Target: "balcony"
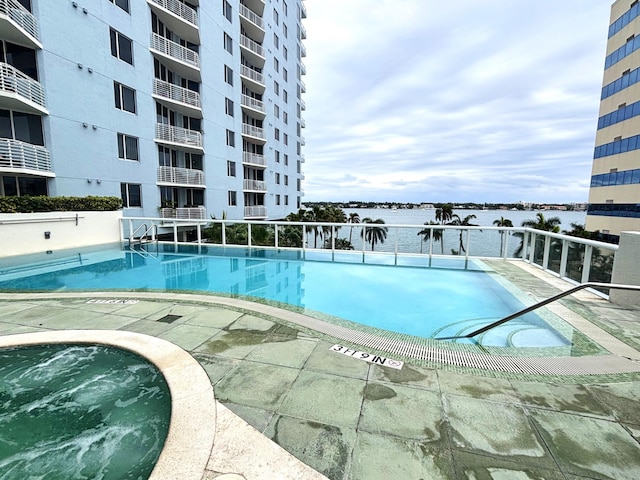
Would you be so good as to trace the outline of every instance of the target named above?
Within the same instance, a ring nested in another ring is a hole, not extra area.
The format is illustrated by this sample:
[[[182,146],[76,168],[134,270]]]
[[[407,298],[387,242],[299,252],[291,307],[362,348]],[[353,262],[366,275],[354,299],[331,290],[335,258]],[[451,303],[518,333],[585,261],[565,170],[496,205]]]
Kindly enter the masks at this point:
[[[244,210],[245,210],[244,214],[245,218],[267,218],[267,211],[265,206],[245,206]]]
[[[265,1],[263,0],[241,0],[241,3],[252,11],[256,13],[257,15],[262,16],[264,12],[265,5]]]
[[[248,124],[243,123],[243,127],[242,131],[242,135],[251,137],[255,140],[256,139],[266,142],[266,136],[265,132],[263,128],[258,127]]]
[[[304,81],[300,80],[299,81],[301,92],[301,93],[305,93],[306,91],[306,85]]]
[[[265,78],[263,74],[244,65],[241,66],[240,75],[246,80],[250,80],[248,82],[257,93],[263,93],[266,87]]]
[[[245,164],[253,166],[257,166],[266,167],[266,160],[264,155],[256,154],[248,152],[243,152],[243,164]]]
[[[300,66],[300,71],[301,75],[307,75],[306,66],[301,60],[299,64]]]
[[[249,180],[245,179],[243,182],[243,190],[245,191],[266,192],[267,190],[266,182],[258,180]]]
[[[305,4],[301,2],[300,4],[300,8],[301,18],[303,19],[307,18],[307,13]]]
[[[2,39],[34,49],[42,49],[42,45],[39,35],[39,26],[35,16],[26,9],[16,0],[0,0],[0,32],[2,32]]]
[[[300,40],[307,39],[307,33],[305,27],[301,24],[299,24],[300,32]]]
[[[306,110],[306,103],[303,99],[299,99],[299,103],[300,103],[301,110]]]
[[[196,44],[200,44],[197,11],[184,3],[177,0],[147,0],[153,10],[161,21],[180,37],[192,43]]]
[[[8,109],[14,109],[36,114],[48,114],[45,104],[45,97],[42,85],[11,65],[4,63],[0,63],[0,105]]]
[[[306,140],[304,136],[300,136],[299,139],[300,137],[300,143],[302,146],[306,145]]]
[[[300,47],[301,58],[302,57],[306,57],[307,55],[306,49],[304,45],[305,44],[300,43],[299,47]]]
[[[248,37],[244,35],[240,35],[240,43],[241,49],[246,57],[250,59],[251,63],[261,67],[265,64],[265,57],[264,48],[259,44]]]
[[[264,118],[266,114],[266,108],[263,102],[247,95],[243,94],[241,98],[241,105],[249,109],[254,113],[260,113],[260,118]]]
[[[165,219],[196,220],[202,220],[206,219],[206,211],[204,207],[200,206],[201,207],[173,208],[160,208],[160,217]]]
[[[200,61],[198,53],[155,33],[151,33],[151,39],[150,48],[154,54],[158,55],[166,62],[168,67],[183,77],[196,79],[197,81],[201,81],[200,72]]]
[[[49,151],[44,147],[27,143],[12,139],[0,138],[0,171],[6,172],[35,174],[41,176],[53,177],[56,175],[52,172]]]
[[[182,186],[186,187],[197,186],[204,186],[205,184],[203,171],[194,169],[164,166],[159,166],[157,173],[157,183],[173,186]]]
[[[244,5],[240,4],[239,11],[240,17],[244,27],[244,31],[252,38],[261,41],[264,39],[265,31],[264,22],[262,18]]]
[[[202,135],[199,131],[190,130],[180,127],[160,123],[156,123],[156,136],[155,140],[160,143],[181,147],[186,150],[201,153],[203,152],[203,142]]]
[[[172,108],[185,114],[192,117],[202,118],[201,101],[199,93],[177,85],[155,78],[154,77],[153,90],[153,96],[160,101],[166,101],[170,103]]]

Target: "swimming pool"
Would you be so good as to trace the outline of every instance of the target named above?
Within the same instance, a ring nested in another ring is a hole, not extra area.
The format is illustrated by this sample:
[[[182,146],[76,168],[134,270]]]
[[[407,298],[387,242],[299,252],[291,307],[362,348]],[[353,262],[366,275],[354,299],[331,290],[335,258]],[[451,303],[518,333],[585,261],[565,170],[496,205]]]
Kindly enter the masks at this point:
[[[481,262],[461,259],[439,259],[428,268],[426,257],[374,256],[364,263],[360,254],[286,251],[159,244],[147,246],[148,250],[130,251],[117,248],[77,253],[61,252],[51,257],[14,259],[0,263],[0,291],[140,290],[163,291],[201,291],[261,299],[299,308],[312,315],[326,315],[382,329],[421,337],[448,336],[470,331],[523,308],[524,304],[500,284]],[[536,314],[530,314],[487,333],[481,340],[482,345],[539,347],[568,345],[570,341]]]
[[[3,408],[0,412],[0,479],[49,478],[82,479],[88,478],[117,479],[148,478],[161,452],[168,432],[171,410],[170,394],[167,384],[157,368],[138,355],[117,348],[97,345],[73,345],[57,344],[17,347],[0,349],[0,402]]]

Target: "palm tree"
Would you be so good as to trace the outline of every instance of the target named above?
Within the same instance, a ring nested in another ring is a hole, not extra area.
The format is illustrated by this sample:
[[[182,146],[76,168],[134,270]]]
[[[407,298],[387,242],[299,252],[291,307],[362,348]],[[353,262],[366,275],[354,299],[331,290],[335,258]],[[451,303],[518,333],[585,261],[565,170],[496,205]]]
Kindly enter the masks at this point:
[[[460,226],[478,226],[469,222],[477,217],[474,214],[468,215],[462,219],[456,214],[452,214],[452,220],[447,225]],[[466,251],[463,244],[463,237],[464,229],[459,229],[459,248],[458,253],[461,254]]]
[[[383,244],[387,236],[388,231],[387,227],[372,226],[370,227],[364,227],[361,232],[361,236],[363,237],[366,242],[371,243],[372,251],[374,251],[376,242],[377,243]],[[377,224],[377,225],[385,223],[383,219],[379,219],[373,220],[368,217],[364,219],[363,218],[362,223],[371,224]]]
[[[442,225],[447,223],[452,220],[453,212],[453,205],[450,203],[448,203],[435,210],[435,216],[436,220]]]
[[[493,225],[500,227],[513,227],[512,221],[501,216],[500,219],[497,219],[493,221]],[[503,256],[504,242],[504,236],[505,232],[504,230],[500,230],[500,235],[501,239],[500,246],[500,254],[501,258]]]
[[[443,254],[442,237],[443,233],[442,229],[438,229],[432,227],[428,228],[425,228],[416,235],[422,236],[423,242],[427,242],[433,235],[433,240],[437,242],[440,241],[441,243],[441,249]],[[423,223],[430,226],[435,225],[440,225],[438,222],[431,221]],[[422,254],[422,243],[421,241],[420,252]]]
[[[538,230],[547,231],[559,234],[561,221],[559,217],[555,217],[545,218],[542,212],[538,212],[535,219],[526,220],[521,223],[522,226]],[[524,234],[521,232],[514,232],[514,236],[521,238],[521,243],[515,252],[515,256],[521,256],[524,244]]]
[[[350,213],[348,219],[347,218],[347,223],[355,224],[359,224],[360,222],[360,218],[358,213],[356,212],[352,212],[354,213]],[[353,225],[350,230],[349,242],[352,243],[352,239]]]
[[[346,215],[342,209],[334,206],[330,205],[320,210],[320,220],[325,222],[332,223],[346,223],[347,219]],[[322,227],[325,238],[329,235],[327,239],[330,246],[332,242],[333,232],[333,227],[327,227]],[[340,228],[341,227],[335,227],[336,236]]]
[[[304,221],[309,222],[322,222],[322,207],[316,205],[311,209],[306,212]],[[317,241],[318,237],[323,237],[323,233],[321,229],[317,228],[319,227],[315,225],[310,227],[314,234],[314,248],[317,248]]]

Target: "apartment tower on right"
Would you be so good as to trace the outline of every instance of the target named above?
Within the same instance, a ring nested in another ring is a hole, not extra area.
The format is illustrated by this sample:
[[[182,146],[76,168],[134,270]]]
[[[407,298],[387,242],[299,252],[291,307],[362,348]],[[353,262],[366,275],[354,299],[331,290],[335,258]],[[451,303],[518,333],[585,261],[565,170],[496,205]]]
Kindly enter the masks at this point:
[[[640,5],[638,1],[618,0],[612,4],[604,72],[603,83],[596,138],[586,223],[586,229],[590,231],[600,231],[604,238],[616,241],[622,231],[640,231]]]

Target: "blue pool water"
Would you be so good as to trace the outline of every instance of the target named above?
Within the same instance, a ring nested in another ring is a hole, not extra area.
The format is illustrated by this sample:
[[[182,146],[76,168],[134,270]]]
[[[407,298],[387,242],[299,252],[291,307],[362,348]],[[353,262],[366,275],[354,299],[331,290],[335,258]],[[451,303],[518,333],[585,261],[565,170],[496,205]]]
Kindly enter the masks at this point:
[[[39,345],[0,349],[0,476],[0,480],[46,479],[84,480],[89,479],[115,480],[148,478],[162,450],[168,430],[171,410],[169,390],[164,378],[154,366],[137,355],[116,348],[92,345]]]
[[[341,253],[332,258],[329,253],[307,252],[305,260],[300,252],[278,252],[271,250],[225,249],[221,247],[147,246],[148,251],[107,250],[59,257],[48,263],[34,263],[31,257],[29,265],[0,265],[0,291],[135,290],[174,291],[201,291],[267,299],[383,329],[423,337],[455,335],[472,330],[521,309],[524,305],[505,289],[477,264],[459,259],[440,259],[429,268],[427,257],[403,258],[398,261],[392,256],[375,256],[362,263],[362,255]],[[521,319],[485,336],[484,344],[504,344],[508,338],[523,338],[522,331],[536,331],[536,342],[527,334],[526,346],[548,346],[567,345],[568,341],[535,314],[529,314]]]

